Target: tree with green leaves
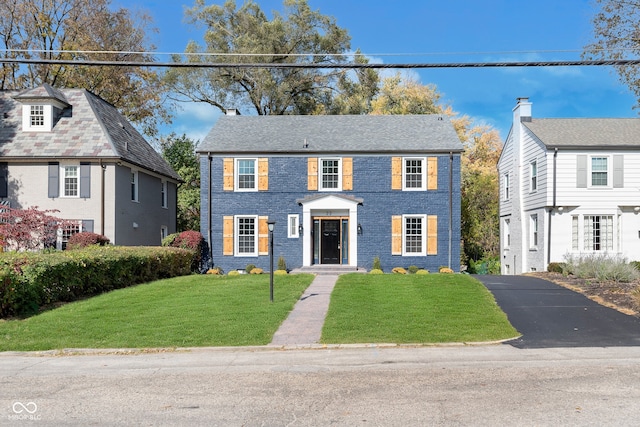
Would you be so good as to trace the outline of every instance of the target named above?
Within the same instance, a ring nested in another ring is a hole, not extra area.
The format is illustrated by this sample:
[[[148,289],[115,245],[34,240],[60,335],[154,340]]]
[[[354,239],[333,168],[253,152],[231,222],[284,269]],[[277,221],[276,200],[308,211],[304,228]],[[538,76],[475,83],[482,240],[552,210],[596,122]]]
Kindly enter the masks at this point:
[[[3,0],[0,4],[0,48],[5,50],[6,57],[17,59],[70,60],[78,61],[95,60],[150,62],[154,59],[140,52],[154,51],[155,47],[147,40],[147,34],[153,31],[151,17],[142,13],[135,14],[123,7],[112,11],[111,0]],[[127,66],[90,66],[78,64],[68,65],[35,63],[26,65],[11,63],[2,63],[0,67],[0,90],[12,89],[16,90],[32,88],[44,83],[57,87],[74,87],[85,88],[116,106],[129,120],[142,126],[144,132],[149,135],[157,135],[158,121],[170,121],[170,112],[163,98],[164,88],[157,72],[150,68]]]
[[[177,195],[177,231],[200,230],[200,169],[198,156],[195,151],[197,144],[185,135],[179,137],[174,134],[172,134],[167,137],[161,139],[160,143],[162,156],[182,178],[183,182],[178,186]]]
[[[592,43],[586,46],[582,58],[589,59],[595,59],[614,60],[634,58],[640,54],[640,0],[596,0],[596,4],[600,5],[600,9],[592,19],[595,39]],[[640,67],[636,65],[615,65],[614,67],[620,79],[635,95],[637,99],[636,107],[640,107]]]
[[[185,51],[186,59],[175,55],[173,60],[177,62],[216,62],[230,65],[222,68],[171,68],[164,77],[176,99],[208,103],[223,111],[230,108],[237,108],[251,114],[266,115],[326,113],[341,107],[332,105],[334,94],[348,86],[349,71],[338,69],[291,68],[252,68],[236,66],[240,64],[341,64],[348,61],[347,53],[350,48],[350,37],[345,29],[340,28],[334,19],[310,8],[306,0],[284,0],[284,13],[274,12],[271,20],[254,0],[247,0],[238,8],[234,0],[228,0],[222,5],[205,5],[205,0],[197,0],[193,8],[188,9],[186,14],[191,23],[204,28],[205,46],[190,41]],[[365,59],[360,55],[359,60]]]

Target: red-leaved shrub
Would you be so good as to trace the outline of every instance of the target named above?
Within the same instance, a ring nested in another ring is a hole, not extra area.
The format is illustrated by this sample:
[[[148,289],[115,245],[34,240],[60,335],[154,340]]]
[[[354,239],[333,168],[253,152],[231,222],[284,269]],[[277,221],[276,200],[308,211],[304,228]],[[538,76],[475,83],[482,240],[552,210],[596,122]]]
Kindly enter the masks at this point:
[[[80,249],[92,245],[98,245],[103,246],[109,244],[110,240],[106,236],[90,232],[81,232],[71,235],[68,240],[66,249]]]
[[[194,261],[192,267],[192,271],[199,271],[201,266],[203,252],[205,251],[205,242],[201,233],[193,230],[187,230],[177,234],[173,240],[167,239],[169,241],[168,246],[181,248],[190,250],[194,252]]]

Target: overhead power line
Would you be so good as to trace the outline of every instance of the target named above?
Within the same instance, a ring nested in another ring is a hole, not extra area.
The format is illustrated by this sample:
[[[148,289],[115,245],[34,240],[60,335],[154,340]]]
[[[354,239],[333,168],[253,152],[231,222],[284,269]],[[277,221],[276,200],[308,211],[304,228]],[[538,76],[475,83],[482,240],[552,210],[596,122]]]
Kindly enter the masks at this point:
[[[161,62],[127,61],[75,60],[27,59],[9,58],[0,58],[0,63],[52,65],[112,66],[171,68],[256,68],[279,69],[383,69],[471,68],[535,67],[584,66],[615,66],[636,65],[640,64],[640,59],[588,60],[536,61],[509,61],[487,62],[415,63],[369,63],[365,64],[353,63],[231,63],[209,62]]]

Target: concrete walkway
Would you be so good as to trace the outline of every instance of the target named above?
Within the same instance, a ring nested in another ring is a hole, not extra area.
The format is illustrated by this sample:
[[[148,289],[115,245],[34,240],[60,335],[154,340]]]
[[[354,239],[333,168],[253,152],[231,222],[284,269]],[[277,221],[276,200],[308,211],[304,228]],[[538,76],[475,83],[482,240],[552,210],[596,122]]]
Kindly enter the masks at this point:
[[[309,347],[320,342],[321,332],[328,309],[332,291],[338,278],[338,274],[318,274],[296,304],[287,318],[273,336],[273,339],[269,346],[287,347]]]

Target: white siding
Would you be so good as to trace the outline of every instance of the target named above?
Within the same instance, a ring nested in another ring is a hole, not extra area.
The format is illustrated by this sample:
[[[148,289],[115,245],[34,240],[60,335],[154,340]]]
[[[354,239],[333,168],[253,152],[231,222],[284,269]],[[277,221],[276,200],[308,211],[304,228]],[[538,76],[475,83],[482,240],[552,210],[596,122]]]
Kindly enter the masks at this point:
[[[522,185],[521,183],[523,202],[523,209],[528,210],[535,209],[546,204],[546,192],[548,188],[546,151],[543,145],[536,138],[531,136],[528,132],[523,135],[524,140],[523,153],[523,159],[521,167],[522,171]],[[537,165],[537,190],[531,191],[531,170],[530,165],[534,160]]]

